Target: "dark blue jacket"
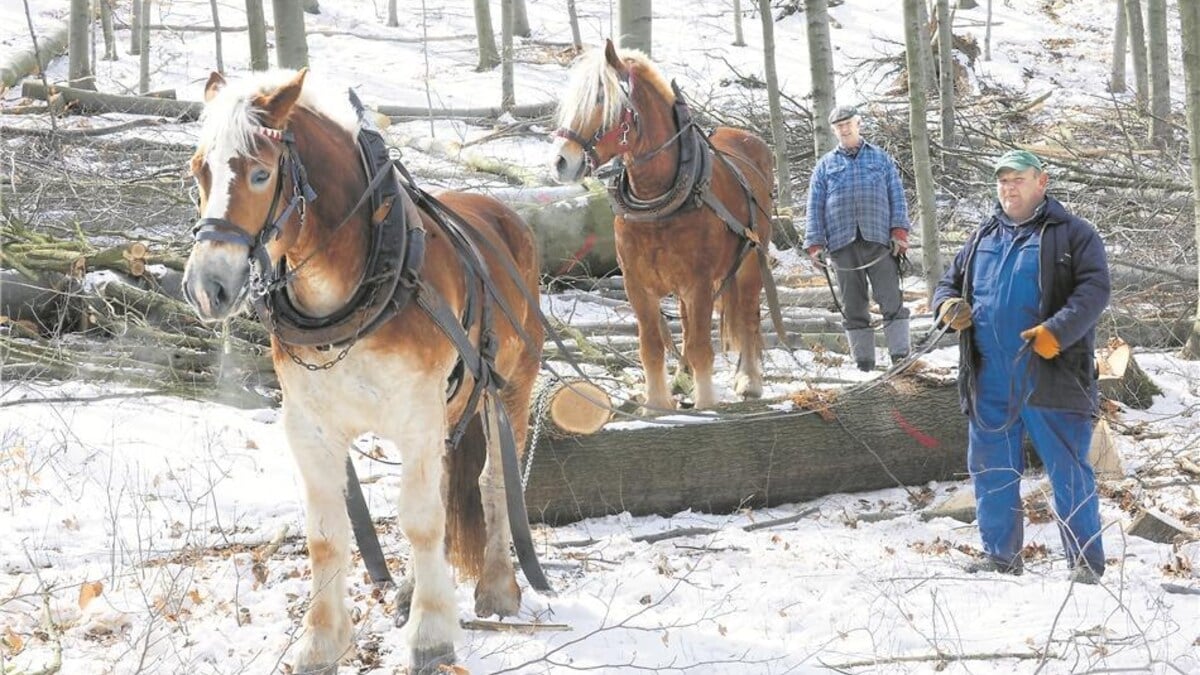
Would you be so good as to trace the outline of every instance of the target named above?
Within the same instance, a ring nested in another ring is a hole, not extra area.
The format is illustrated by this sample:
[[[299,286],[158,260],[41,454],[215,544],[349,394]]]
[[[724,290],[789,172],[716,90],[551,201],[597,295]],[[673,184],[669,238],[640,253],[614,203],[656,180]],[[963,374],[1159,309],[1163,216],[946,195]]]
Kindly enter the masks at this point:
[[[1110,281],[1106,255],[1101,237],[1089,222],[1070,213],[1055,199],[1048,197],[1040,216],[1020,227],[1037,227],[1040,231],[1040,319],[1059,341],[1062,351],[1058,357],[1048,360],[1033,355],[1034,388],[1028,403],[1039,407],[1096,413],[1098,397],[1094,360],[1095,327],[1110,298]],[[973,305],[973,296],[971,287],[973,256],[981,238],[1002,226],[998,204],[996,212],[975,231],[958,253],[935,290],[933,304],[935,310],[947,299],[960,296]],[[963,412],[971,410],[975,374],[979,362],[972,327],[960,334],[960,362],[959,381]]]

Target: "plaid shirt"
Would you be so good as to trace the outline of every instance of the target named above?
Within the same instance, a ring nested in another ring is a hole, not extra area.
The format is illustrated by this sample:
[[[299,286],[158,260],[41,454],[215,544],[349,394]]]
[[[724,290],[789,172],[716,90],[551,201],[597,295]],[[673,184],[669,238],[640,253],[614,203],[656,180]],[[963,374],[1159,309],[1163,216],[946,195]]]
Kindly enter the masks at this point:
[[[808,198],[807,225],[804,246],[822,245],[833,252],[852,243],[860,231],[864,240],[887,245],[890,241],[892,228],[909,229],[906,201],[896,164],[885,151],[863,140],[853,157],[840,147],[823,156],[813,171]]]

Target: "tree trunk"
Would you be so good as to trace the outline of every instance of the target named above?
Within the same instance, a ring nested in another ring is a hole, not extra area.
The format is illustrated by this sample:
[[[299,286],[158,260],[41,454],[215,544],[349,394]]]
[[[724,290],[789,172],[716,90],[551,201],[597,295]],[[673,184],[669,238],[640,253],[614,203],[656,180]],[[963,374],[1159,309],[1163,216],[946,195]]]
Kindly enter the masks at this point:
[[[1134,69],[1136,98],[1139,110],[1144,111],[1149,99],[1149,82],[1147,58],[1147,49],[1142,9],[1141,0],[1125,0],[1129,42]]]
[[[1170,115],[1170,74],[1168,56],[1168,37],[1166,11],[1166,0],[1147,0],[1146,26],[1150,76],[1150,140],[1160,146],[1165,146],[1171,138],[1171,128],[1168,119]]]
[[[834,392],[825,393],[828,402],[811,395],[810,409],[679,426],[653,426],[623,430],[603,430],[595,434],[561,439],[543,435],[535,450],[526,498],[531,519],[555,525],[626,511],[636,516],[652,514],[671,515],[688,508],[713,513],[729,512],[745,506],[757,507],[809,500],[832,493],[846,493],[959,478],[965,472],[966,420],[959,410],[957,385],[903,376],[880,386],[840,397]]]
[[[303,10],[305,13],[316,14],[320,14],[319,0],[303,0]]]
[[[72,85],[89,88],[94,88],[93,76],[89,55],[90,51],[89,30],[91,22],[90,0],[70,0],[69,29],[70,33],[69,44],[68,78]]]
[[[1179,5],[1182,29],[1182,45],[1186,91],[1186,101],[1189,155],[1193,190],[1193,203],[1200,203],[1200,150],[1200,108],[1200,3],[1184,2]],[[1181,357],[1193,360],[1200,359],[1200,304],[1198,306],[1191,332],[1181,353]],[[1193,208],[1195,243],[1200,246],[1200,208]],[[1200,286],[1200,274],[1197,281]]]
[[[275,28],[277,64],[282,68],[299,69],[308,65],[308,55],[304,16],[305,6],[294,0],[272,0]]]
[[[1126,88],[1126,55],[1128,40],[1127,31],[1126,0],[1116,0],[1116,14],[1113,43],[1113,47],[1109,91],[1113,93],[1123,93]]]
[[[141,40],[139,52],[139,93],[145,93],[150,91],[150,37],[151,33],[150,26],[151,20],[152,0],[142,0],[142,28],[140,32]]]
[[[105,48],[104,53],[103,60],[113,61],[117,60],[117,50],[114,33],[112,14],[111,0],[97,0],[98,7],[101,19],[102,30]]]
[[[397,4],[397,0],[389,0],[388,5],[388,17],[386,25],[390,27],[398,27],[399,25]]]
[[[770,0],[758,0],[762,27],[764,60],[764,68],[768,94],[770,118],[775,161],[777,197],[776,205],[791,212],[792,202],[786,131],[784,124],[779,92],[779,85],[775,59],[774,23],[771,9]],[[773,237],[778,248],[791,248],[798,244],[798,236],[790,220],[775,219],[773,223],[777,228]]]
[[[525,0],[510,0],[512,5],[512,31],[514,35],[527,38],[531,36],[531,29],[528,17]]]
[[[476,70],[481,71],[490,70],[500,64],[500,57],[496,47],[490,9],[489,0],[474,0],[474,15],[479,47],[478,52],[479,58]]]
[[[16,52],[0,70],[0,82],[5,88],[12,87],[28,76],[41,72],[54,58],[67,50],[69,43],[69,27],[66,23],[55,27],[52,32],[38,31],[36,50],[31,43],[28,49]]]
[[[733,46],[745,46],[743,30],[743,22],[741,0],[733,0],[734,4],[733,14],[734,24],[734,34],[735,38]]]
[[[986,20],[984,46],[984,61],[991,61],[991,51],[992,13],[992,8],[993,0],[987,0]]]
[[[254,71],[265,71],[269,69],[269,53],[266,36],[266,25],[262,0],[245,0],[250,51],[250,68]]]
[[[932,47],[932,37],[930,31],[930,19],[925,0],[920,0],[917,6],[917,20],[920,47],[916,53],[921,63],[921,78],[917,80],[926,92],[934,91],[936,86],[934,78],[935,70]],[[911,69],[909,83],[913,81]]]
[[[952,23],[949,0],[937,0],[937,30],[939,65],[939,96],[941,119],[941,147],[950,151],[954,145],[954,67]],[[944,171],[950,173],[956,170],[953,157],[943,151],[942,158]]]
[[[932,301],[932,295],[942,271],[939,253],[933,182],[926,122],[926,98],[925,89],[912,83],[925,81],[921,53],[927,49],[928,43],[922,38],[919,28],[919,8],[925,0],[904,0],[904,9],[907,63],[909,71],[910,134],[921,227],[922,257],[928,300]]]
[[[652,0],[618,0],[620,47],[642,50],[648,57],[652,55]]]
[[[572,45],[577,51],[582,49],[582,42],[578,16],[575,0],[567,0],[567,7],[569,23],[572,37]]]
[[[501,0],[502,21],[501,26],[502,41],[501,46],[501,83],[502,87],[501,108],[507,111],[515,106],[513,53],[514,19],[515,6],[513,0]]]
[[[48,101],[54,94],[61,94],[66,101],[78,104],[84,112],[95,113],[123,113],[177,117],[197,119],[203,107],[201,103],[146,96],[123,96],[75,88],[51,86],[49,91],[41,82],[28,80],[22,83],[22,96]]]
[[[957,0],[957,8],[965,10],[974,9],[978,7],[978,3],[974,0]]]
[[[142,17],[141,4],[142,0],[132,0],[130,15],[131,39],[129,53],[132,55],[139,55],[141,47],[141,35]]]
[[[215,42],[215,55],[217,72],[224,74],[223,55],[221,29],[217,0],[210,0],[210,5],[214,30]]]
[[[834,69],[828,15],[827,0],[809,0],[805,3],[807,35],[813,104],[813,138],[816,156],[820,157],[835,147],[836,142],[828,122],[829,116],[835,104]]]

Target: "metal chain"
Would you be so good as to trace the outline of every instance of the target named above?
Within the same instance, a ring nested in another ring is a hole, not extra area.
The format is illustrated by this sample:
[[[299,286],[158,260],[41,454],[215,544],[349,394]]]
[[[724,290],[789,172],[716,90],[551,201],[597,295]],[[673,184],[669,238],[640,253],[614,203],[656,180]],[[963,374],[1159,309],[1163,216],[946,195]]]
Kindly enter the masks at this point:
[[[526,489],[530,475],[539,439],[542,433],[550,397],[551,383],[558,380],[555,378],[544,383],[538,391],[534,404],[534,424],[530,434],[529,447],[527,451],[525,460],[526,464],[521,478],[522,492]]]

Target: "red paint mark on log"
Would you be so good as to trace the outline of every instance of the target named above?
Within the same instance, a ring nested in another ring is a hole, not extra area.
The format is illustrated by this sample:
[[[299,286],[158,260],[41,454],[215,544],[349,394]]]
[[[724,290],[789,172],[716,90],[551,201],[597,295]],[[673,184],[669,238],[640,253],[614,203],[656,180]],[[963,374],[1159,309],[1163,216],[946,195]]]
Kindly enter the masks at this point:
[[[893,418],[899,427],[923,447],[932,449],[938,447],[939,443],[937,439],[925,433],[918,429],[903,416],[898,409],[893,409],[892,414]]]

